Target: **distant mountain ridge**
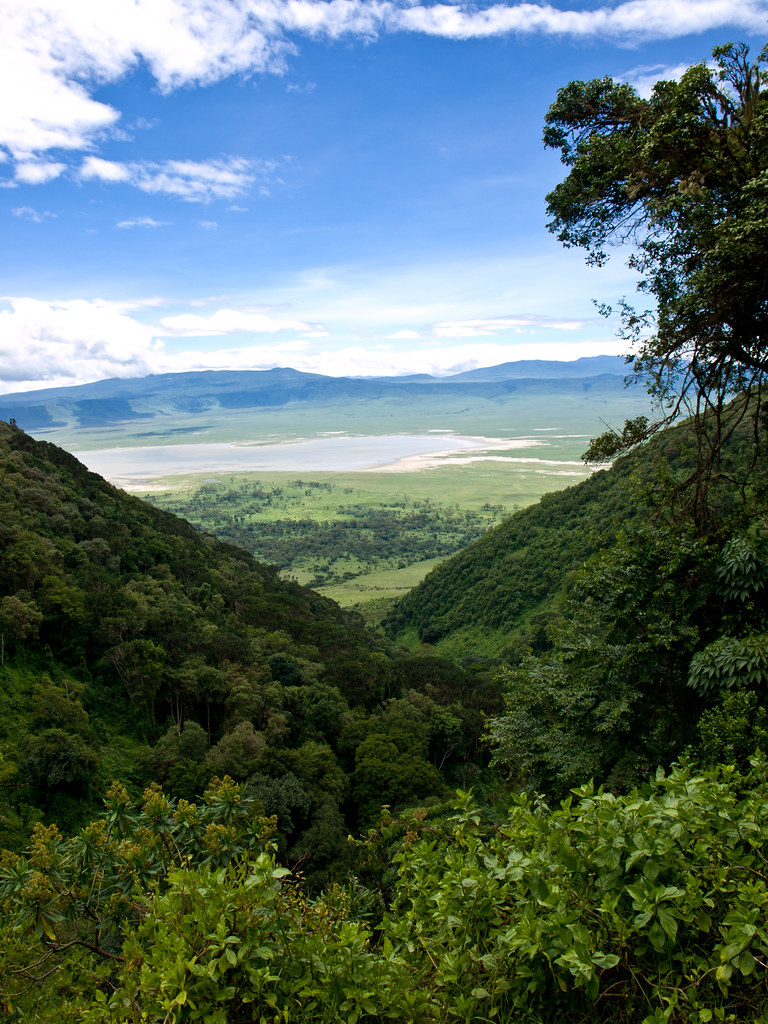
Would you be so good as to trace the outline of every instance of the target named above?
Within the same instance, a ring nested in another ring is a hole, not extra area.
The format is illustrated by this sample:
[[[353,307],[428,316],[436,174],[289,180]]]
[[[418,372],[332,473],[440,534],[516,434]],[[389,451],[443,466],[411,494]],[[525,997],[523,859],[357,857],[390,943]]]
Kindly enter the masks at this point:
[[[293,404],[320,406],[388,401],[403,403],[461,397],[477,402],[507,402],[511,394],[559,391],[576,394],[603,387],[615,392],[623,388],[627,365],[621,357],[595,356],[568,362],[537,360],[511,362],[443,377],[416,375],[408,377],[336,377],[284,368],[246,371],[193,371],[124,379],[114,378],[87,384],[0,395],[0,419],[15,419],[23,429],[38,429],[105,427],[170,415],[193,417],[210,413],[277,408]]]
[[[606,374],[624,377],[628,374],[628,366],[623,356],[603,356],[584,357],[571,361],[529,360],[512,361],[486,368],[480,368],[460,373],[448,378],[449,381],[490,381],[518,379],[566,379],[598,377]]]

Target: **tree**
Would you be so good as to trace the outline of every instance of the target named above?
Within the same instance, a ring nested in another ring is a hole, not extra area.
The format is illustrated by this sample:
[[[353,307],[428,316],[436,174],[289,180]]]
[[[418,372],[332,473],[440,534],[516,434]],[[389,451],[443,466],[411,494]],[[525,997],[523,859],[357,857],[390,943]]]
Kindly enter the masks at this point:
[[[630,360],[635,376],[644,380],[662,408],[659,421],[629,420],[622,433],[609,432],[594,442],[584,458],[600,460],[629,449],[683,413],[692,414],[697,441],[695,467],[684,483],[694,521],[706,526],[708,487],[719,472],[723,445],[745,416],[753,417],[757,433],[768,370],[768,95],[767,47],[752,64],[746,44],[730,44],[714,49],[714,66],[700,64],[688,69],[679,81],[658,81],[649,100],[641,98],[631,86],[606,79],[571,83],[561,90],[546,117],[544,145],[559,150],[569,175],[547,196],[550,229],[566,245],[587,249],[589,264],[602,265],[612,244],[632,245],[629,265],[640,273],[639,290],[655,300],[654,310],[637,311],[622,299],[623,336],[634,344]],[[728,405],[729,396],[744,394],[749,401]]]
[[[516,780],[550,796],[564,797],[573,786],[591,777],[615,790],[628,790],[660,764],[670,764],[692,736],[703,703],[688,685],[689,668],[693,654],[721,632],[724,603],[716,578],[716,552],[699,539],[658,527],[642,527],[625,533],[615,545],[587,560],[575,580],[562,623],[551,629],[552,650],[541,655],[525,657],[519,667],[500,673],[505,687],[506,713],[490,720],[489,734],[496,751],[493,760]]]

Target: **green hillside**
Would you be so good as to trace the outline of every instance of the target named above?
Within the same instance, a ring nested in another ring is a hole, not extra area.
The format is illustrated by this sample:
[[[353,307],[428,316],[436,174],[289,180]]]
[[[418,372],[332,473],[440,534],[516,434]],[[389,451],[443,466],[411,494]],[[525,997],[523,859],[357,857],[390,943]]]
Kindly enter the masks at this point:
[[[401,657],[382,637],[367,633],[361,619],[253,561],[247,553],[198,533],[188,523],[111,487],[63,451],[0,422],[1,513],[0,518],[0,751],[0,846],[21,845],[40,818],[73,829],[96,811],[109,784],[118,778],[136,793],[150,781],[163,783],[173,796],[194,799],[216,774],[248,782],[264,810],[277,816],[282,851],[289,861],[301,858],[306,871],[323,870],[347,853],[346,834],[377,815],[381,805],[437,798],[458,782],[466,785],[478,777],[487,761],[480,743],[484,714],[499,707],[499,686],[474,679],[440,659]]]
[[[612,466],[565,490],[544,495],[538,503],[516,512],[467,547],[432,570],[422,582],[397,602],[383,623],[389,636],[413,646],[424,643],[456,661],[474,657],[515,659],[522,650],[547,647],[547,629],[560,615],[562,604],[580,566],[593,554],[611,546],[621,531],[638,522],[663,519],[665,514],[654,508],[663,493],[688,474],[697,461],[695,434],[690,423],[671,428],[644,448],[617,460]],[[720,489],[711,495],[712,511],[724,520],[742,499],[728,472],[745,468],[753,453],[752,417],[741,420],[722,457]]]

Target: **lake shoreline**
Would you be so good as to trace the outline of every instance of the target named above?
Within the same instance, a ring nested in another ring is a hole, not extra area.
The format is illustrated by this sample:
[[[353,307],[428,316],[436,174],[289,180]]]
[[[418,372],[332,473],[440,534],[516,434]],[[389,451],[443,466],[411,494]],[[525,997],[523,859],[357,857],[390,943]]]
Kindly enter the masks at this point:
[[[496,438],[435,432],[430,434],[340,435],[280,441],[250,441],[117,447],[109,449],[70,451],[90,470],[98,473],[117,486],[132,490],[149,490],[154,481],[178,475],[268,472],[414,472],[440,465],[504,457],[488,454],[537,447],[549,447],[546,439],[528,437]],[[526,459],[519,461],[547,463],[547,460]],[[553,460],[567,466],[567,461]]]

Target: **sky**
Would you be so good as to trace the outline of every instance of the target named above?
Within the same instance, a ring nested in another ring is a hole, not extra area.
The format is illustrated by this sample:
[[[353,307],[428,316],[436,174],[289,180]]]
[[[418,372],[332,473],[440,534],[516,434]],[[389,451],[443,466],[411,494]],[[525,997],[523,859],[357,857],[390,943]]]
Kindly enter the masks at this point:
[[[118,378],[203,369],[265,369],[281,366],[334,375],[448,374],[518,359],[567,359],[624,352],[614,323],[598,315],[595,304],[633,296],[635,283],[620,251],[601,269],[588,268],[579,250],[565,250],[546,229],[546,195],[566,173],[557,154],[541,145],[544,117],[558,90],[571,80],[613,76],[648,94],[653,83],[708,58],[714,45],[743,39],[757,54],[768,38],[768,0],[559,0],[555,3],[420,2],[416,0],[2,0],[0,30],[0,393]]]

